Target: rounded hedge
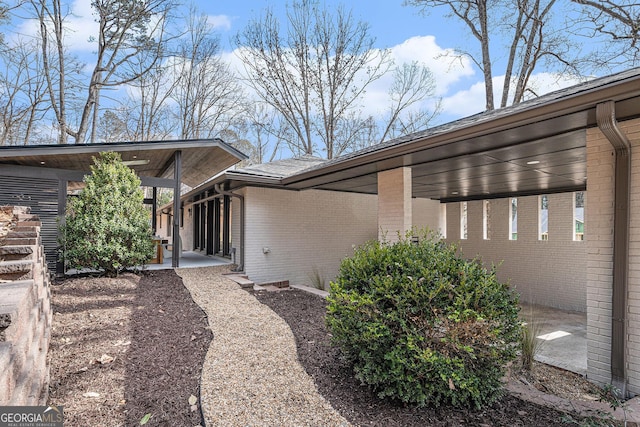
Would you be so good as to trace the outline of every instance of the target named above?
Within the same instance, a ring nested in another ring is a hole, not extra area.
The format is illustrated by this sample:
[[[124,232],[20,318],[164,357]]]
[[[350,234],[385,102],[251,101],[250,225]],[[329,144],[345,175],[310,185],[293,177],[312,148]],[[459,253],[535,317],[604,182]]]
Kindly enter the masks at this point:
[[[337,278],[331,285],[326,319],[333,341],[352,364],[357,378],[373,387],[381,398],[388,397],[412,404],[438,406],[442,404],[481,407],[491,403],[499,397],[506,364],[516,357],[521,328],[518,318],[518,295],[496,279],[495,268],[486,270],[477,259],[465,260],[460,256],[456,247],[442,242],[432,232],[419,232],[419,239],[410,235],[393,244],[372,241],[357,249],[353,257],[344,259]]]

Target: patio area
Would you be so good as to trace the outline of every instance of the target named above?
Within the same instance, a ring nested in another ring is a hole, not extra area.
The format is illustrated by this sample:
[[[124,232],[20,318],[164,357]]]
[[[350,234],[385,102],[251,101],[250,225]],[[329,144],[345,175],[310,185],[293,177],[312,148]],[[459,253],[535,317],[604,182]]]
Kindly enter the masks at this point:
[[[233,262],[229,259],[220,257],[204,255],[194,251],[183,251],[179,261],[179,268],[188,268],[209,267],[214,266],[227,265]],[[172,260],[170,256],[163,258],[163,264],[148,264],[146,267],[147,270],[157,270],[172,269]]]
[[[538,328],[536,337],[542,342],[535,357],[538,361],[583,375],[587,374],[587,347],[586,328],[587,322],[586,313],[567,311],[542,306],[522,304],[521,317]]]

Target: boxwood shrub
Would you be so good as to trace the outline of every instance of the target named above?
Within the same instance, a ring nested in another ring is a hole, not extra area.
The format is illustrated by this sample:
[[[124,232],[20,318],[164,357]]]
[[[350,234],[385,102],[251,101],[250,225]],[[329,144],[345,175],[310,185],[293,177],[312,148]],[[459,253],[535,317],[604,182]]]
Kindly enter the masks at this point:
[[[356,377],[373,388],[381,398],[391,398],[418,405],[438,406],[442,404],[479,408],[490,404],[499,397],[506,364],[515,358],[521,330],[518,314],[518,297],[508,284],[498,282],[495,267],[485,269],[478,259],[466,260],[460,255],[456,246],[445,244],[431,231],[412,232],[395,243],[371,241],[356,249],[354,256],[343,260],[338,276],[331,284],[326,320],[334,343],[341,348],[341,352],[353,366]]]

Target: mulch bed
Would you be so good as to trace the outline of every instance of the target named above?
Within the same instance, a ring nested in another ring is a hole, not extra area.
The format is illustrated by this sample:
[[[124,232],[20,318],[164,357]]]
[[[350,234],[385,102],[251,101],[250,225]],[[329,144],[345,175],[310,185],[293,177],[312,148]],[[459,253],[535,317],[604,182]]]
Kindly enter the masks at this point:
[[[278,292],[259,291],[254,293],[257,299],[267,305],[286,321],[291,328],[296,338],[299,359],[309,375],[313,377],[320,393],[346,418],[354,425],[369,426],[531,426],[539,427],[563,425],[566,414],[524,401],[507,394],[491,407],[483,410],[454,409],[447,407],[441,407],[437,409],[424,408],[420,409],[387,400],[381,400],[367,387],[354,378],[352,370],[341,361],[339,350],[330,345],[330,337],[324,322],[326,302],[323,298],[300,290],[289,290]]]
[[[79,277],[56,283],[52,286],[53,324],[50,348],[51,377],[49,403],[64,406],[65,426],[102,426],[139,425],[146,414],[151,414],[146,426],[195,426],[203,423],[199,403],[191,406],[190,396],[198,397],[202,365],[213,336],[204,313],[194,302],[181,280],[172,270],[147,272],[139,276],[127,273],[117,278]]]
[[[189,401],[191,396],[198,397],[202,365],[213,336],[204,313],[194,302],[178,276],[171,270],[147,272],[141,275],[125,274],[117,278],[78,277],[55,283],[52,290],[54,316],[49,356],[51,365],[50,404],[64,406],[66,426],[136,426],[149,413],[148,426],[204,426],[198,401],[194,406]],[[480,411],[442,407],[437,409],[417,408],[379,399],[374,393],[354,379],[351,369],[342,362],[338,350],[330,345],[329,335],[324,322],[326,300],[298,289],[278,292],[253,292],[257,299],[271,308],[289,324],[296,338],[299,360],[308,373],[313,377],[320,393],[352,424],[362,426],[554,426],[565,425],[565,414],[506,395],[491,407]]]

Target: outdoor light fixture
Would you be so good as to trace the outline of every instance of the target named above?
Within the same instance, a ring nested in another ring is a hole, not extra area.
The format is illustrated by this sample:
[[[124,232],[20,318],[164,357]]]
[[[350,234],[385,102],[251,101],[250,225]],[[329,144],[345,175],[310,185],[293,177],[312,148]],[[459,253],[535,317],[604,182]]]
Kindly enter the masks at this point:
[[[123,161],[122,163],[127,166],[147,165],[148,164],[150,163],[150,160],[146,159],[143,159],[139,160],[135,160]]]
[[[534,161],[529,161],[525,163],[528,165],[533,165],[538,164],[541,162],[537,160],[532,160]]]

